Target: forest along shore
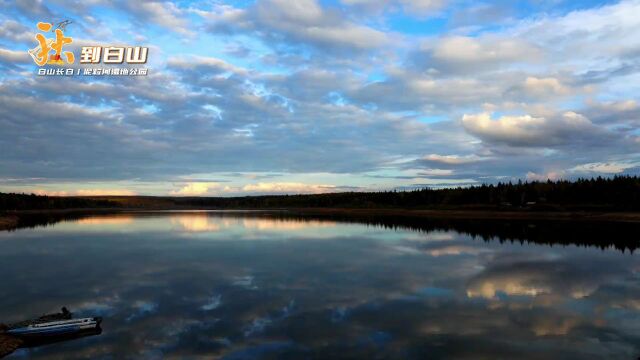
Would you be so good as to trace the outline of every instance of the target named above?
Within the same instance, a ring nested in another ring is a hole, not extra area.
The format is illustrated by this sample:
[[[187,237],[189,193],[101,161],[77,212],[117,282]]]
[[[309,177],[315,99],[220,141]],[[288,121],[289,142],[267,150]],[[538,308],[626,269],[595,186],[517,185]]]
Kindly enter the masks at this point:
[[[569,221],[594,221],[617,222],[640,222],[640,212],[600,212],[578,211],[559,211],[549,212],[529,211],[525,210],[519,211],[513,211],[482,209],[466,210],[438,209],[419,210],[413,209],[359,209],[337,208],[320,208],[314,209],[307,208],[303,209],[291,209],[290,212],[308,215],[341,215],[395,217],[407,217],[420,218],[470,220],[546,220]]]
[[[338,216],[354,220],[372,218],[389,219],[402,219],[465,220],[512,221],[575,221],[640,223],[640,212],[599,212],[577,211],[563,211],[545,212],[533,211],[463,210],[429,210],[407,209],[367,209],[345,208],[285,208],[283,209],[228,209],[237,212],[243,210],[249,211],[261,211],[253,215],[278,214],[284,216],[306,216],[318,218],[330,218]],[[12,230],[38,223],[44,224],[57,222],[62,220],[79,219],[91,216],[132,213],[144,213],[180,211],[190,210],[195,211],[222,211],[226,209],[212,208],[182,208],[172,209],[99,208],[93,209],[52,209],[17,211],[0,216],[0,230]]]
[[[572,220],[640,222],[640,176],[616,176],[611,178],[579,179],[575,181],[559,181],[486,184],[476,186],[438,189],[424,188],[407,191],[352,192],[288,195],[263,195],[228,197],[174,197],[152,196],[70,196],[64,197],[29,194],[0,193],[0,229],[11,229],[34,224],[33,218],[39,217],[37,223],[52,223],[65,219],[85,217],[97,213],[119,213],[131,211],[178,210],[246,210],[285,211],[294,215],[327,216],[332,215],[361,217],[376,216],[446,219],[509,220]]]

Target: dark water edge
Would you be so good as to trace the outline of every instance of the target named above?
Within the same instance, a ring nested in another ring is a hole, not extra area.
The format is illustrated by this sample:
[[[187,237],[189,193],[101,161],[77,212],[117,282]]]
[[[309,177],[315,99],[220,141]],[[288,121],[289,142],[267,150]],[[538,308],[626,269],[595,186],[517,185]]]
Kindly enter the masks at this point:
[[[207,210],[118,211],[105,209],[99,210],[23,213],[15,217],[5,231],[13,231],[25,228],[47,227],[61,222],[78,220],[103,215],[120,215],[124,216],[134,214],[139,217],[185,212],[200,212],[214,214],[218,217],[232,217],[261,218],[277,220],[289,220],[305,222],[318,221],[332,221],[342,223],[363,224],[388,229],[401,229],[422,232],[445,231],[454,231],[487,242],[491,241],[558,246],[574,245],[584,247],[594,247],[602,249],[614,248],[620,251],[633,253],[640,245],[640,223],[631,221],[592,221],[588,219],[580,218],[574,221],[560,216],[556,219],[542,218],[470,218],[430,217],[413,215],[409,212],[400,214],[377,212],[326,211],[282,210],[233,210],[229,211]]]

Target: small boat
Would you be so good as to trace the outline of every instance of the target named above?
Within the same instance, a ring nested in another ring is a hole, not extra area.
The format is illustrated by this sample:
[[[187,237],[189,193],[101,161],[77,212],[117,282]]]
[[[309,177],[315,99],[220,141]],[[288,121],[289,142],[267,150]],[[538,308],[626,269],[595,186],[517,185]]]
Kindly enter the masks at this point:
[[[98,317],[93,317],[89,318],[71,319],[32,323],[25,326],[8,328],[5,332],[6,334],[18,337],[30,337],[53,336],[65,335],[99,329],[101,324],[102,318]]]
[[[102,318],[96,317],[73,319],[73,315],[65,306],[60,313],[45,314],[37,318],[23,321],[7,325],[0,324],[0,358],[6,356],[19,348],[30,348],[97,335],[102,334],[101,324]]]

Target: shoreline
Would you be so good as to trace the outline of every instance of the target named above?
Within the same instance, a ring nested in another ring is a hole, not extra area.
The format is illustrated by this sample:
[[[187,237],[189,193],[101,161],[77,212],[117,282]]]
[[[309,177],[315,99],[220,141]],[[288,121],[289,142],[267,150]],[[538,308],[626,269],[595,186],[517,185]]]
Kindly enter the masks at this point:
[[[475,210],[431,209],[358,209],[336,208],[320,208],[314,209],[306,208],[304,209],[292,209],[290,210],[310,215],[346,215],[369,216],[388,216],[443,219],[466,220],[539,220],[562,221],[591,221],[614,222],[640,222],[640,212],[610,212],[566,211],[545,212],[531,211]]]
[[[9,230],[13,229],[17,227],[19,223],[19,217],[15,215],[0,215],[0,231],[5,230]]]
[[[172,208],[99,208],[65,209],[49,209],[14,211],[0,214],[0,232],[19,228],[21,218],[32,216],[62,216],[66,215],[87,216],[132,213],[159,213],[193,211],[215,211],[235,213],[248,212],[258,212],[289,213],[295,215],[317,216],[321,217],[328,216],[381,217],[421,218],[461,220],[479,220],[498,221],[503,220],[528,221],[583,221],[640,223],[640,212],[606,212],[572,211],[541,212],[531,211],[484,210],[424,209],[393,209],[332,208],[298,208],[244,209],[196,208],[187,208],[176,207]]]

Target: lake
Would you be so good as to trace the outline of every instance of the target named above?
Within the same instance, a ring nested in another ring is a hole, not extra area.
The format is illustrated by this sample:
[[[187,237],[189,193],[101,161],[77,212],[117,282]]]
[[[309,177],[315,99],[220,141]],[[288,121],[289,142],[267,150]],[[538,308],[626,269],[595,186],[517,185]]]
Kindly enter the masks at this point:
[[[306,358],[489,359],[634,359],[640,356],[640,261],[628,245],[636,240],[619,238],[634,230],[619,224],[549,223],[432,223],[425,221],[335,219],[237,212],[171,212],[87,216],[0,233],[0,322],[10,323],[67,307],[77,316],[103,316],[103,334],[29,349],[20,349],[7,358],[93,358],[145,358],[302,359]]]

